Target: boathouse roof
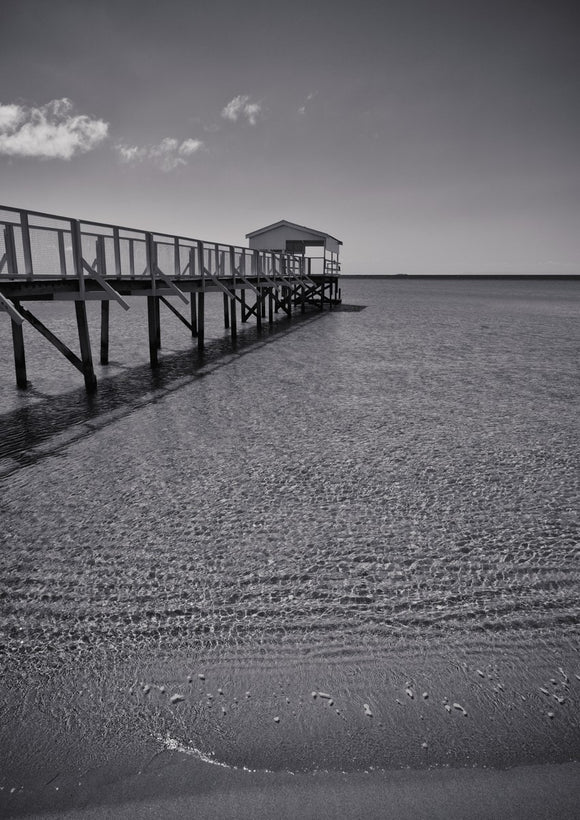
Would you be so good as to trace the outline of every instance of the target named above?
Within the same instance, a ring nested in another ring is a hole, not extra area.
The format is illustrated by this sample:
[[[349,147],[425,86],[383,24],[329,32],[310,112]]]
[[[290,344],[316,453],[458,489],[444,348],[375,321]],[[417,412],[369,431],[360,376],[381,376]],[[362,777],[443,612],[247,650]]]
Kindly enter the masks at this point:
[[[260,235],[276,231],[277,233],[281,229],[287,229],[291,231],[298,231],[320,239],[329,239],[341,246],[344,243],[328,233],[294,223],[284,219],[277,222],[246,234],[246,238],[251,239]]]

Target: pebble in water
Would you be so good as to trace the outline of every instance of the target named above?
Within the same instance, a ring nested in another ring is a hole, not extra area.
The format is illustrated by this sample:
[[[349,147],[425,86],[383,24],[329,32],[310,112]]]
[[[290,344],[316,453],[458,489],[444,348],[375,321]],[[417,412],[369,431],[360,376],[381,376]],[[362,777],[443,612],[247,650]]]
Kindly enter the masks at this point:
[[[480,677],[485,678],[485,674],[482,670],[478,669],[475,670]]]
[[[218,694],[223,695],[224,693],[222,688],[220,687],[218,689],[217,688]]]
[[[171,696],[170,701],[173,704],[185,700],[184,696],[180,694],[176,693]]]
[[[428,744],[426,741],[421,744],[423,749],[428,749]]]
[[[457,710],[462,712],[464,716],[467,716],[467,712],[462,705],[456,702],[453,702],[453,707]]]
[[[423,699],[426,700],[430,697],[429,696],[428,692],[423,692],[422,695]]]
[[[278,723],[280,722],[280,718],[281,717],[277,716],[275,717],[274,718],[274,722]]]
[[[412,690],[413,689],[407,688],[405,691],[409,698],[414,699],[414,694]]]
[[[318,696],[324,699],[331,700],[332,698],[332,696],[330,694],[323,692],[318,691]]]
[[[373,716],[373,714],[371,710],[369,705],[366,703],[364,704],[363,705],[364,711],[366,716],[371,717]]]
[[[199,680],[204,681],[205,681],[205,675],[202,673],[198,673],[198,676]]]
[[[145,684],[142,690],[144,694],[149,694],[151,687],[149,684]]]

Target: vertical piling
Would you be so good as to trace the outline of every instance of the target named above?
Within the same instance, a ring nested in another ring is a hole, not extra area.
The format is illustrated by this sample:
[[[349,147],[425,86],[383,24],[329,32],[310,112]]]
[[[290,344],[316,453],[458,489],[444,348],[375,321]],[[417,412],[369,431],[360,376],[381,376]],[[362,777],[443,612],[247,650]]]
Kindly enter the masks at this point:
[[[229,263],[232,280],[231,285],[231,291],[233,295],[230,300],[231,333],[231,338],[234,342],[237,338],[236,289],[236,278],[235,255],[235,248],[230,245],[229,254]]]
[[[158,352],[159,348],[157,342],[157,329],[156,324],[157,314],[155,302],[156,302],[156,298],[151,295],[147,295],[148,328],[150,363],[152,368],[157,367],[158,365]]]
[[[223,297],[223,301],[224,323],[224,329],[230,329],[229,308],[229,298],[225,291],[222,295]]]
[[[203,242],[198,242],[197,246],[198,262],[198,268],[201,279],[201,288],[198,294],[197,305],[197,327],[198,351],[202,353],[204,346],[204,318],[205,296],[205,270],[204,247]]]
[[[198,351],[203,351],[204,345],[204,309],[205,295],[204,291],[200,291],[198,295],[198,310],[197,329],[198,347]]]
[[[243,324],[247,321],[246,306],[246,297],[245,290],[242,286],[240,294],[241,300],[241,320]]]
[[[197,295],[195,291],[190,292],[190,318],[192,338],[193,337],[197,336]]]
[[[257,329],[259,333],[262,331],[262,291],[260,287],[256,294],[256,311]]]
[[[147,268],[151,281],[151,295],[147,296],[148,329],[150,362],[151,368],[158,367],[158,353],[160,346],[160,318],[159,303],[156,294],[156,268],[157,264],[156,255],[156,247],[153,235],[150,233],[146,233],[146,254]]]
[[[27,388],[27,378],[25,354],[24,339],[22,323],[11,320],[14,357],[16,381],[18,388],[23,389]],[[17,301],[15,304],[16,309],[20,308]]]
[[[86,308],[86,303],[84,299],[77,299],[75,302],[75,308],[83,372],[86,390],[90,393],[96,391],[97,385],[97,381],[94,373],[91,350]]]
[[[100,349],[100,361],[101,365],[107,365],[109,362],[109,324],[110,302],[109,300],[101,300],[101,326]]]

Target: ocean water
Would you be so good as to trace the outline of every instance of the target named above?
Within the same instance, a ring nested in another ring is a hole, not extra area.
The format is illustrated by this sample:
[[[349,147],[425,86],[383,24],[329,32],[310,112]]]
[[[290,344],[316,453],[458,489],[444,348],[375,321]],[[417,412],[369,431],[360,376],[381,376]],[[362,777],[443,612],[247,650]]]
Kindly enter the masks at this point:
[[[200,358],[186,329],[166,314],[160,372],[150,374],[143,308],[112,312],[112,365],[99,370],[99,394],[86,398],[78,372],[32,336],[27,349],[30,391],[19,394],[13,383],[8,321],[2,335],[1,455],[3,548],[0,553],[0,649],[7,678],[4,706],[18,722],[32,708],[36,721],[57,721],[54,757],[61,761],[90,736],[93,759],[102,762],[139,737],[237,768],[311,771],[444,765],[494,765],[578,759],[580,751],[578,585],[580,285],[577,281],[349,280],[342,282],[344,309],[281,321],[260,336],[249,326],[234,349],[221,328],[221,297],[210,303],[208,352]],[[74,343],[71,306],[46,305],[37,312]]]

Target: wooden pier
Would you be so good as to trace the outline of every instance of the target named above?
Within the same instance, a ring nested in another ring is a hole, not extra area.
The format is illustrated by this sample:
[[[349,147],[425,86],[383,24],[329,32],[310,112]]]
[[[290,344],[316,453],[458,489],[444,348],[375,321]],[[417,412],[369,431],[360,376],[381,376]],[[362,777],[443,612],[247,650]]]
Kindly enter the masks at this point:
[[[116,301],[126,310],[130,309],[130,297],[147,297],[147,339],[151,366],[156,368],[161,341],[162,306],[178,317],[190,335],[197,339],[197,349],[203,352],[206,298],[211,294],[222,294],[224,326],[235,341],[239,322],[255,321],[259,332],[264,322],[273,323],[277,312],[290,317],[294,311],[323,310],[340,303],[339,266],[335,260],[324,261],[323,273],[312,273],[312,259],[302,254],[258,250],[147,231],[0,206],[0,306],[8,315],[11,324],[16,382],[23,389],[28,386],[23,328],[28,325],[34,328],[82,373],[87,391],[96,391],[97,382],[94,370],[86,307],[88,301],[100,301],[100,364],[107,365],[109,356],[110,301]],[[41,301],[73,301],[79,342],[79,354],[75,353],[56,336],[25,303]],[[176,297],[186,306],[184,314],[166,297]]]

